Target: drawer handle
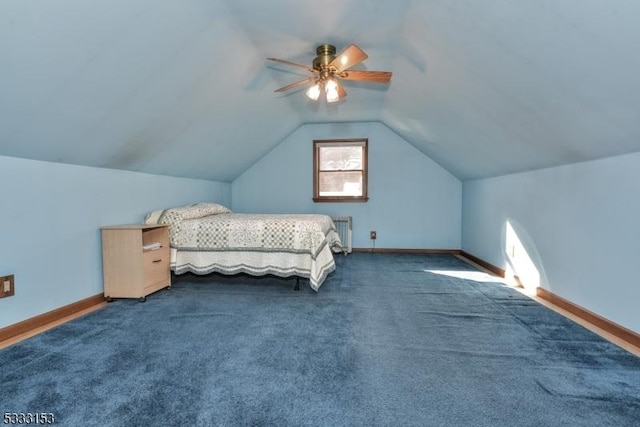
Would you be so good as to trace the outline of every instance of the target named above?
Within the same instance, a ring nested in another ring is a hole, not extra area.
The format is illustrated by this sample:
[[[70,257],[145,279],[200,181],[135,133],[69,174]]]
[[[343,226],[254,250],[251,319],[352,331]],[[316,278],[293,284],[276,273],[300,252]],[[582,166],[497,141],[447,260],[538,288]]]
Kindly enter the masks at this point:
[[[161,259],[159,259],[151,261],[154,263],[158,263],[162,261]]]

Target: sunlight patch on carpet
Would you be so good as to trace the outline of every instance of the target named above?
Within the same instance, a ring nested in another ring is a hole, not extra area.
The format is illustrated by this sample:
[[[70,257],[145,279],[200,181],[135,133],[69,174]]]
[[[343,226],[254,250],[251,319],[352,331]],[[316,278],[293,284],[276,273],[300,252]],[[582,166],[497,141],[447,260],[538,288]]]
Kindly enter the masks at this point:
[[[457,278],[466,280],[470,280],[478,282],[494,282],[498,283],[503,282],[503,279],[481,271],[464,271],[446,270],[424,269],[425,272]]]

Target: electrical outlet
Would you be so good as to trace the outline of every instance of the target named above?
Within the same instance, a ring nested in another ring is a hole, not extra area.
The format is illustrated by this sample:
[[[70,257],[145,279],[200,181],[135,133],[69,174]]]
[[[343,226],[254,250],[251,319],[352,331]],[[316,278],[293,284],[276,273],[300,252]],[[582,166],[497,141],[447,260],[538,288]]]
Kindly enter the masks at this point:
[[[377,239],[377,232],[375,231],[370,231],[370,239],[373,240]]]
[[[8,297],[14,295],[14,275],[4,276],[0,277],[0,298]]]

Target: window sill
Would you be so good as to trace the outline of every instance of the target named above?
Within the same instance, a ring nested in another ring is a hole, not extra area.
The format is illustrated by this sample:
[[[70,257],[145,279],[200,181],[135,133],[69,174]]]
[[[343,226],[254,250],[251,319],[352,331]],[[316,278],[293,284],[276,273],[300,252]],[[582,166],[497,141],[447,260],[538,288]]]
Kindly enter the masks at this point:
[[[367,197],[314,197],[312,200],[316,203],[363,203],[368,201],[370,199]]]

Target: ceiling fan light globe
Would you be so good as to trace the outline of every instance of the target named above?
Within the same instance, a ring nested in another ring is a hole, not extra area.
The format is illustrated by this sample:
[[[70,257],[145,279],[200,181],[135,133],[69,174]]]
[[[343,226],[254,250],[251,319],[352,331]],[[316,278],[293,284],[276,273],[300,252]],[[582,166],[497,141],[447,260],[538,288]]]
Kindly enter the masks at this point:
[[[316,83],[316,84],[312,86],[305,92],[306,96],[315,101],[319,98],[321,90],[320,85]]]
[[[330,79],[326,82],[325,86],[326,100],[330,103],[338,101],[340,98],[338,91],[337,83],[334,80]]]
[[[340,98],[338,93],[337,90],[328,90],[326,94],[326,98],[327,102],[331,103],[339,101]]]

